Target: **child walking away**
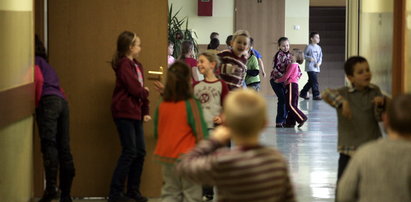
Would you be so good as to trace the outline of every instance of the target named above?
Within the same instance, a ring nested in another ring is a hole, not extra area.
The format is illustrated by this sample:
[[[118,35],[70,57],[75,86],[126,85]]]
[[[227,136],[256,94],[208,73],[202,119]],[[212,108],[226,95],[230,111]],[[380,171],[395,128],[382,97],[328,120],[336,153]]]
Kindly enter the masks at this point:
[[[337,201],[341,202],[362,201],[385,202],[383,201],[400,202],[411,201],[411,101],[411,94],[405,94],[394,98],[389,104],[387,112],[384,116],[384,125],[388,134],[388,138],[376,140],[361,146],[351,160],[338,185]]]
[[[229,94],[224,102],[224,126],[217,127],[210,139],[201,141],[196,148],[182,158],[177,166],[177,170],[184,176],[203,184],[216,185],[218,192],[218,201],[277,202],[288,202],[295,201],[293,191],[288,172],[287,162],[277,150],[263,146],[259,142],[259,135],[265,127],[267,122],[267,110],[265,99],[253,90],[247,89],[238,89]],[[231,137],[236,146],[230,149],[225,146]]]
[[[70,150],[69,135],[69,109],[67,101],[62,89],[60,87],[59,78],[53,67],[47,61],[47,54],[44,46],[37,35],[35,37],[35,79],[36,117],[41,143],[41,148],[44,166],[46,185],[43,196],[38,202],[49,202],[59,197],[59,193],[57,185],[57,174],[59,174],[59,185],[61,191],[60,202],[71,202],[72,200],[70,195],[72,183],[75,173],[73,158]]]
[[[275,55],[273,61],[274,65],[270,75],[270,84],[278,99],[277,103],[276,128],[282,128],[285,123],[287,115],[286,98],[285,94],[286,90],[284,83],[276,83],[276,79],[281,78],[285,72],[288,65],[291,64],[291,55],[289,51],[289,41],[287,37],[282,37],[278,39],[278,43],[279,49]]]
[[[194,148],[197,142],[207,137],[208,133],[206,124],[204,120],[202,110],[199,102],[193,98],[193,92],[191,84],[191,73],[190,69],[184,62],[176,61],[168,70],[166,83],[163,95],[163,100],[156,110],[154,121],[154,134],[157,139],[157,144],[154,153],[155,157],[162,163],[162,174],[164,182],[161,193],[161,201],[183,201],[196,202],[201,201],[202,191],[201,185],[176,175],[174,163],[180,158],[180,156],[187,153]]]
[[[298,109],[298,81],[302,74],[300,69],[299,64],[302,64],[304,60],[304,56],[302,51],[298,49],[293,49],[291,53],[292,63],[288,65],[287,69],[284,75],[280,78],[276,80],[276,83],[280,83],[284,82],[286,87],[286,94],[287,110],[288,112],[286,121],[283,127],[294,127],[297,121],[299,123],[297,127],[301,127],[308,119],[302,111]]]
[[[140,179],[143,168],[145,153],[146,155],[143,128],[143,121],[146,122],[150,120],[149,112],[148,99],[149,89],[144,86],[144,77],[142,64],[135,59],[138,55],[141,49],[140,44],[140,38],[133,32],[125,31],[119,35],[117,42],[117,50],[112,61],[112,68],[114,69],[116,77],[116,85],[112,97],[112,102],[111,107],[112,115],[118,131],[122,148],[122,151],[113,174],[110,189],[109,202],[125,201],[132,199],[136,201],[144,202],[148,199],[140,194]],[[127,193],[123,194],[124,186],[127,179]]]
[[[198,60],[194,59],[194,46],[193,42],[189,41],[183,41],[181,45],[181,54],[179,60],[183,61],[184,62],[189,66],[191,70],[192,82],[193,83],[197,81],[203,80],[203,78],[199,75],[197,65],[197,61]]]
[[[245,79],[247,67],[246,66],[247,60],[245,56],[249,47],[250,40],[249,33],[244,30],[240,30],[235,32],[232,39],[232,50],[226,50],[218,54],[219,58],[220,58],[221,64],[219,68],[219,75],[222,80],[226,82],[230,90],[233,90],[245,86]]]
[[[217,78],[214,72],[216,68],[219,64],[219,60],[216,54],[209,51],[207,51],[200,54],[198,58],[198,67],[200,72],[205,78],[204,80],[194,85],[194,97],[200,100],[202,108],[204,113],[204,117],[209,131],[213,129],[215,125],[218,125],[222,123],[221,116],[223,102],[225,98],[228,93],[228,87],[224,82]],[[207,186],[203,186],[203,198],[207,200],[212,200],[214,194],[213,187]]]
[[[313,100],[321,100],[319,88],[318,77],[318,75],[320,71],[320,67],[322,63],[322,50],[320,46],[318,44],[320,41],[320,36],[318,32],[313,32],[311,33],[310,34],[310,39],[311,43],[306,47],[304,51],[304,55],[306,60],[305,66],[305,70],[307,71],[309,79],[308,81],[301,91],[300,96],[301,97],[305,99],[309,99],[308,95],[308,91],[312,88]]]
[[[338,180],[341,177],[351,157],[359,146],[369,141],[379,139],[382,135],[378,123],[380,120],[382,111],[385,109],[386,98],[381,92],[379,87],[370,83],[372,76],[367,60],[360,56],[353,56],[346,61],[344,67],[345,73],[352,85],[352,87],[344,87],[337,89],[327,89],[323,92],[322,97],[326,102],[337,109],[338,123],[338,151],[340,155],[338,166]]]

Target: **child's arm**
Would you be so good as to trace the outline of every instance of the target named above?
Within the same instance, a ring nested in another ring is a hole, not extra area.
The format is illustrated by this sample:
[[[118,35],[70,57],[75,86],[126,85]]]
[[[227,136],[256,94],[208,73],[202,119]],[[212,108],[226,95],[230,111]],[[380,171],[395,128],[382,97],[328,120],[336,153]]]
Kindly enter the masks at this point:
[[[351,110],[348,102],[337,90],[329,89],[327,88],[326,90],[322,92],[321,96],[326,103],[337,109],[341,108],[342,115],[347,118],[351,118],[352,116]]]
[[[320,47],[320,51],[317,61],[317,67],[320,67],[322,63],[322,59],[323,55],[322,53],[322,49]]]
[[[186,101],[186,108],[188,116],[187,115],[188,120],[188,124],[189,124],[196,138],[197,142],[198,142],[203,139],[207,139],[208,137],[208,130],[207,125],[204,119],[203,113],[200,102],[194,99],[190,99]]]
[[[309,61],[310,62],[314,61],[314,58],[312,56],[311,50],[308,45],[307,47],[306,45],[305,51],[304,49],[304,54],[305,60]]]
[[[230,139],[230,134],[228,129],[224,127],[218,127],[214,130],[213,137],[209,140],[204,140],[199,143],[192,151],[182,157],[180,162],[176,166],[177,171],[183,176],[193,180],[200,183],[211,185],[215,185],[214,172],[214,166],[216,162],[216,155],[212,153],[220,148],[225,146],[227,141]]]
[[[291,74],[295,71],[295,66],[291,64],[289,64],[286,70],[286,73],[280,78],[275,81],[278,83],[284,82],[286,81],[290,78]]]

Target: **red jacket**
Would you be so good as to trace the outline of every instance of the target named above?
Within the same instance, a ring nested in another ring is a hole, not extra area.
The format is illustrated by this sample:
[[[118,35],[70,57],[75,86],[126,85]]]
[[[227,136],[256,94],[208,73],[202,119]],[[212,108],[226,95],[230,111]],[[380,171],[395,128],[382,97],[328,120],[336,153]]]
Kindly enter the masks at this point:
[[[149,115],[149,105],[148,97],[149,93],[139,81],[136,66],[140,71],[143,77],[143,68],[141,64],[136,60],[131,60],[126,57],[122,57],[119,61],[116,68],[114,68],[116,75],[116,85],[112,97],[112,103],[111,107],[112,113],[113,118],[128,118],[138,120],[142,120],[144,115]]]

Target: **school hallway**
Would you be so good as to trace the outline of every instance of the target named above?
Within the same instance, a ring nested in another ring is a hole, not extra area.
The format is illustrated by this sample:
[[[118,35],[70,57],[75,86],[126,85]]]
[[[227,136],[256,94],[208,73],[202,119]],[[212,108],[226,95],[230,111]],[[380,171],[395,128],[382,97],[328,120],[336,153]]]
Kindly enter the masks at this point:
[[[300,129],[296,128],[275,128],[275,124],[276,106],[277,98],[272,96],[266,96],[269,111],[268,112],[270,120],[267,128],[263,133],[261,137],[261,142],[265,145],[271,146],[280,150],[288,160],[289,164],[289,168],[294,187],[295,193],[299,202],[330,202],[334,201],[335,185],[337,172],[338,154],[336,151],[337,139],[337,120],[335,110],[323,101],[304,100],[300,98],[299,103],[299,107],[308,116],[308,121]],[[107,201],[101,198],[74,200],[76,202],[84,201],[99,202]],[[148,202],[159,202],[159,198],[153,199]]]
[[[336,150],[337,144],[337,119],[335,110],[323,101],[318,101],[299,99],[299,108],[308,116],[308,121],[300,128],[275,128],[275,120],[277,101],[277,97],[267,96],[266,98],[269,110],[269,115],[270,121],[268,126],[261,136],[261,143],[272,146],[279,149],[289,161],[289,169],[293,183],[297,201],[304,202],[329,202],[334,201],[335,187],[337,174],[338,160],[338,154]]]

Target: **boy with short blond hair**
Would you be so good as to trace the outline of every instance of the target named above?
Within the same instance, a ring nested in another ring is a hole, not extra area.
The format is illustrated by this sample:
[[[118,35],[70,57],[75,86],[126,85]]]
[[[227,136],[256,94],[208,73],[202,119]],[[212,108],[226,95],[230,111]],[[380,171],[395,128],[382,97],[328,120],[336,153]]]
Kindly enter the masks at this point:
[[[243,201],[264,202],[268,201],[277,202],[295,201],[292,186],[290,180],[286,161],[277,150],[260,145],[259,140],[259,135],[264,128],[267,122],[267,108],[265,99],[252,90],[248,89],[237,89],[230,93],[224,101],[224,110],[223,117],[224,125],[216,128],[212,137],[208,140],[204,140],[199,143],[196,148],[186,155],[182,157],[181,161],[176,168],[183,176],[200,183],[214,185],[218,188],[218,201]],[[236,146],[231,149],[224,147],[231,137]]]

